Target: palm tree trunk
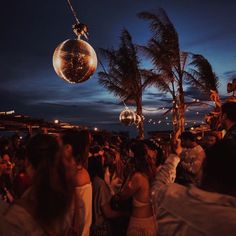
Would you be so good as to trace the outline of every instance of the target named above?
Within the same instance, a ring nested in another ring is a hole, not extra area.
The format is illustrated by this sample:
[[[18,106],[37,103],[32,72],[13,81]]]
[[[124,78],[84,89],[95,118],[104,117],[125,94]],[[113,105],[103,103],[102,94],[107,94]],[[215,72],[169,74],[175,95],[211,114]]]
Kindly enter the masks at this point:
[[[142,111],[142,95],[140,95],[137,100],[136,105],[136,113],[141,117],[141,121],[140,122],[138,125],[138,138],[141,140],[145,139],[144,138],[144,121]]]
[[[179,127],[181,133],[184,132],[185,126],[185,106],[184,93],[183,89],[182,84],[179,84],[179,103],[178,105],[179,115],[178,119]]]
[[[178,109],[176,107],[176,100],[174,104],[173,103],[172,112],[173,110],[172,117],[173,131],[174,135],[179,129],[178,118]]]
[[[220,99],[219,94],[218,92],[214,90],[210,90],[210,98],[215,104],[214,113],[215,111],[215,121],[210,124],[212,130],[218,130],[220,126],[220,113],[222,104]]]

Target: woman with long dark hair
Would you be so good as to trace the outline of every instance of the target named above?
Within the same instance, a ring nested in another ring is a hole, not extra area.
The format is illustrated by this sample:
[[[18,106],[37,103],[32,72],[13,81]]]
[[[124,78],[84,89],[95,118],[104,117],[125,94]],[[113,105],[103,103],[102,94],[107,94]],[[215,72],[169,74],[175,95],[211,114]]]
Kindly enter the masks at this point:
[[[152,236],[156,235],[156,224],[154,219],[152,206],[150,200],[150,184],[153,179],[155,174],[154,169],[151,164],[148,160],[147,146],[141,141],[137,141],[132,145],[131,150],[133,154],[133,158],[134,172],[130,174],[130,177],[128,178],[124,187],[120,194],[121,199],[126,199],[132,197],[132,211],[127,232],[127,236],[135,236],[139,235],[146,236]]]
[[[29,142],[27,148],[27,168],[26,170],[31,180],[31,187],[23,194],[22,198],[14,203],[4,214],[5,227],[3,230],[3,235],[32,235],[36,236],[53,235],[66,235],[69,230],[71,222],[68,214],[71,204],[73,188],[72,187],[72,177],[73,169],[68,170],[65,166],[63,158],[60,154],[60,148],[56,139],[52,136],[44,134],[40,134],[33,137]]]
[[[98,158],[98,156],[94,156],[89,158],[88,166],[88,170],[92,181],[93,187],[93,221],[91,229],[91,236],[110,236],[114,235],[111,228],[111,224],[110,220],[116,218],[120,217],[125,215],[125,213],[119,211],[115,211],[111,209],[110,203],[112,195],[110,191],[109,187],[104,180],[104,169],[101,158]]]
[[[91,138],[90,133],[86,130],[80,130],[82,131],[75,130],[66,131],[62,136],[63,151],[65,158],[73,159],[76,164],[77,168],[76,174],[74,180],[74,192],[73,223],[74,235],[83,236],[89,236],[91,221],[92,223],[92,186],[89,175],[87,171],[87,165],[88,159],[89,149]]]

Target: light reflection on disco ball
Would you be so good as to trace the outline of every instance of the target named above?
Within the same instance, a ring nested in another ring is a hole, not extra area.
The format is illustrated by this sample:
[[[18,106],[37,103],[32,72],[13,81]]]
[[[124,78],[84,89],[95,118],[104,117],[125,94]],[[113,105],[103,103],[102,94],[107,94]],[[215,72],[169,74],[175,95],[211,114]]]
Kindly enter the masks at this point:
[[[53,66],[58,76],[66,81],[70,83],[80,83],[85,81],[95,72],[97,65],[97,58],[96,54],[94,50],[88,43],[83,40],[79,39],[68,39],[59,45],[55,50],[53,56]]]
[[[138,123],[140,123],[142,119],[140,115],[136,114],[135,115],[135,119],[134,123],[136,126],[140,124]]]
[[[130,125],[134,124],[136,118],[136,114],[131,110],[130,110],[127,108],[121,112],[119,118],[120,122],[126,125]]]

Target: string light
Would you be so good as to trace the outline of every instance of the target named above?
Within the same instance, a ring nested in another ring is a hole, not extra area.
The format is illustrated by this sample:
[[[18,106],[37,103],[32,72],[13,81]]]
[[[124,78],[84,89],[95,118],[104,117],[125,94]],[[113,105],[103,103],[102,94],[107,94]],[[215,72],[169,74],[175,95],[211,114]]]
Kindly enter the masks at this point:
[[[156,108],[151,110],[151,109],[142,108],[144,109],[142,110],[151,111],[155,111],[169,109],[171,112],[171,107],[166,107],[160,106],[162,107],[158,107]],[[213,106],[210,104],[202,102],[198,99],[194,98],[192,98],[192,101],[196,103],[197,101],[197,103],[201,102],[199,103],[203,104],[210,106]],[[174,104],[176,105],[173,107],[177,108],[179,107],[177,102],[173,100],[169,102],[172,102]],[[195,105],[190,103],[192,102],[188,103],[185,103],[185,107],[186,105],[187,107],[193,105],[193,106]],[[186,111],[191,111],[190,109],[186,109]]]
[[[169,101],[173,104],[172,107],[164,107],[162,106],[157,108],[156,111],[163,111],[163,117],[158,120],[155,121],[155,119],[149,119],[148,122],[154,124],[159,124],[163,123],[163,126],[168,125],[176,125],[178,122],[178,120],[172,120],[172,122],[171,123],[170,118],[172,117],[164,116],[168,114],[168,112],[172,114],[170,115],[173,116],[173,114],[176,110],[178,113],[178,107],[179,109],[178,102],[174,100],[171,100],[173,101]],[[210,104],[204,103],[200,101],[200,100],[196,98],[192,98],[192,102],[189,102],[185,103],[185,111],[189,113],[190,112],[196,115],[196,116],[203,115],[204,111],[197,111],[193,109],[189,108],[189,106],[194,106],[194,103],[198,103],[205,104],[210,106]],[[199,119],[195,119],[197,120],[192,120],[184,123],[185,126],[190,126],[188,127],[192,130],[199,126],[201,124],[205,124],[205,122],[203,121],[199,121]]]
[[[59,124],[59,120],[57,119],[55,119],[54,122],[55,124]]]

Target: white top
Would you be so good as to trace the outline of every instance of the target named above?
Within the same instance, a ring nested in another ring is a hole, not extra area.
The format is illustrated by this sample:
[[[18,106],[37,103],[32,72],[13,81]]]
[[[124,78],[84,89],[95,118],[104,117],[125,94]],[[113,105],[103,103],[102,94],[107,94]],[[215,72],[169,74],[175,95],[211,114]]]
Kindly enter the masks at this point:
[[[187,187],[177,184],[173,184],[176,166],[178,165],[179,159],[176,155],[171,155],[156,175],[152,188],[152,200],[154,205],[158,226],[158,235],[163,236],[221,236],[228,236],[235,235],[236,229],[236,198],[234,197],[216,193],[204,191],[191,185]]]
[[[81,186],[75,188],[75,213],[76,211],[75,218],[76,228],[79,229],[78,234],[78,235],[83,236],[89,236],[90,228],[92,221],[92,187],[91,183]]]

